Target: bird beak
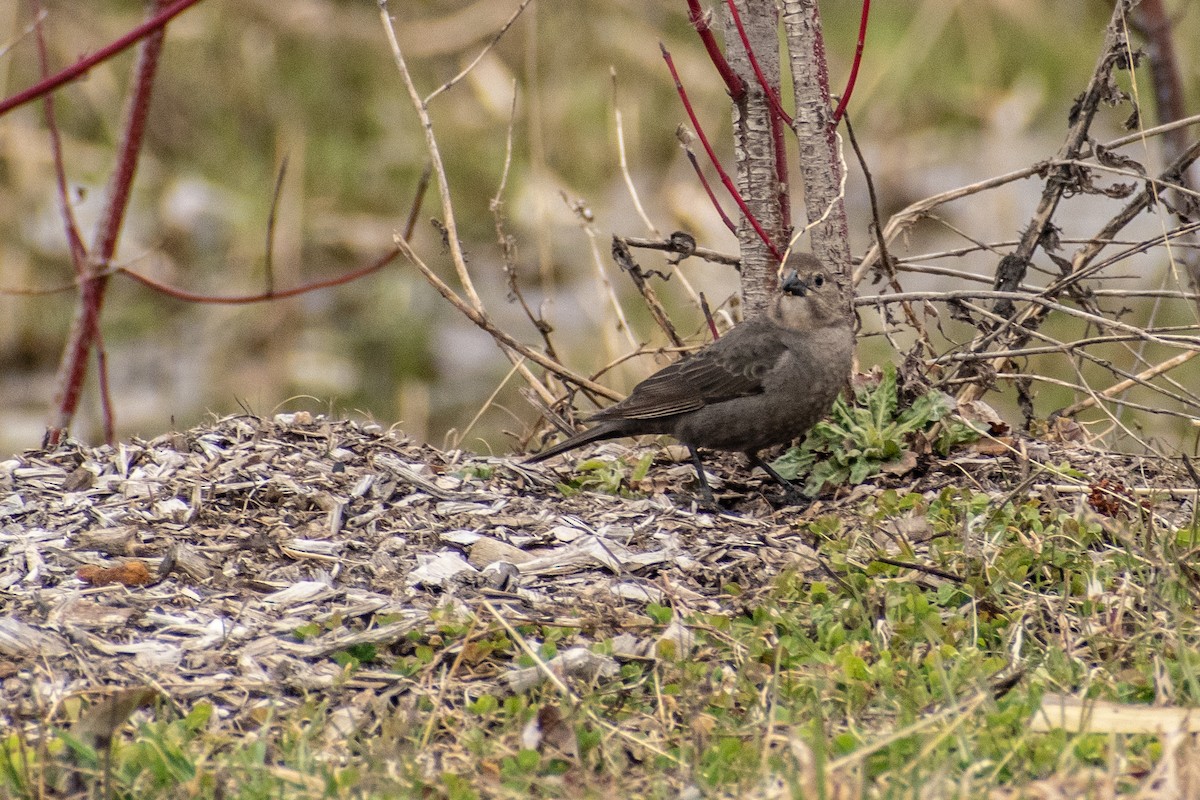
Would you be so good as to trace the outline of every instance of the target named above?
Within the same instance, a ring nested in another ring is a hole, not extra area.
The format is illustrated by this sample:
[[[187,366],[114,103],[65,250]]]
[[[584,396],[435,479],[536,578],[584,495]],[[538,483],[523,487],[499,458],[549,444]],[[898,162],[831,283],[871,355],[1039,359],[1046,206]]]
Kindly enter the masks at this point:
[[[785,293],[803,297],[808,289],[807,283],[800,278],[796,270],[792,270],[783,281],[781,285],[781,290]]]

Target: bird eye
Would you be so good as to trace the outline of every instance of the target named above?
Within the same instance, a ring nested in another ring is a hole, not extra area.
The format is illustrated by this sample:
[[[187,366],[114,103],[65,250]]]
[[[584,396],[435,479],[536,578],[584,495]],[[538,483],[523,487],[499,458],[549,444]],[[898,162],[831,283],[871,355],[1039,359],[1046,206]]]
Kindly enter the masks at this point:
[[[813,285],[818,288],[822,287],[825,280],[822,274],[819,273],[814,276],[813,281]]]

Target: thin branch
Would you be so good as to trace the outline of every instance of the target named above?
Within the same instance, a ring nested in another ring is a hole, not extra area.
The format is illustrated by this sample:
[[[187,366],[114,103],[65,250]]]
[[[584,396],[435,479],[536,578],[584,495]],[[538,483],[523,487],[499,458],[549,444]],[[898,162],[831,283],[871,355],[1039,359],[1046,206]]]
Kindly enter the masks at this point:
[[[907,228],[930,215],[934,209],[947,203],[1037,175],[1044,169],[1044,164],[1035,164],[1027,167],[943,192],[923,199],[913,203],[891,217],[884,230],[884,238],[886,242],[892,242]],[[852,284],[856,285],[860,283],[868,270],[872,268],[881,255],[877,245],[872,245],[853,272]]]
[[[847,83],[838,104],[832,116],[832,122],[836,125],[842,118],[854,89],[863,54],[870,9],[870,0],[862,0],[862,10],[855,54]]]
[[[1117,367],[1085,350],[1080,349],[1071,352],[1076,356],[1087,360],[1110,372],[1123,378],[1128,378],[1185,406],[1200,409],[1200,397],[1186,390],[1186,397],[1137,378],[1137,376]],[[980,316],[993,322],[1000,328],[1014,324],[1009,320],[981,306],[963,302],[966,307]],[[978,385],[978,376],[973,376],[962,380],[948,378],[937,381],[940,386],[947,386],[962,383],[974,383]],[[1132,326],[1124,326],[1139,339],[1149,339],[1161,344],[1164,342],[1142,330]],[[1061,345],[1062,343],[1036,329],[1030,329],[1027,335],[1046,341]],[[993,358],[988,375],[994,374],[1004,367],[1007,359]],[[1071,364],[1078,371],[1078,365]]]
[[[1168,134],[1190,126],[1200,124],[1200,114],[1189,116],[1171,122],[1165,123],[1114,139],[1104,144],[1105,150],[1111,150],[1152,137]],[[1088,150],[1081,153],[1081,157],[1088,157],[1092,155]]]
[[[101,404],[102,434],[105,442],[111,444],[116,441],[115,432],[115,416],[112,402],[108,376],[106,348],[102,334],[97,333],[95,345],[95,350],[97,362],[97,372],[98,392]]]
[[[877,245],[880,249],[882,260],[889,283],[894,291],[901,292],[902,288],[898,280],[893,259],[887,250],[886,243],[882,235],[882,223],[879,213],[879,207],[873,179],[864,155],[858,145],[849,116],[847,114],[845,121],[847,134],[862,171],[867,187],[873,221],[872,230],[874,231]],[[901,308],[909,324],[918,334],[928,353],[933,354],[935,349],[929,335],[920,319],[915,313],[909,303],[902,303]]]
[[[421,273],[434,288],[472,322],[490,335],[500,344],[553,373],[561,379],[614,401],[622,399],[618,393],[568,369],[559,363],[528,347],[494,325],[486,315],[463,300],[428,267],[402,238],[396,236],[395,241],[398,248]]]
[[[126,49],[144,38],[161,30],[169,21],[202,0],[178,0],[173,4],[163,7],[145,22],[131,30],[126,34],[91,55],[81,59],[74,64],[22,91],[0,102],[0,116],[15,108],[40,97],[85,74],[94,67]]]
[[[714,342],[721,337],[707,300],[702,292],[700,298],[702,310],[704,314],[705,320]]]
[[[727,190],[739,207],[746,219],[771,253],[777,260],[783,261],[780,253],[759,222],[750,211],[733,182],[720,163],[703,130],[699,123],[686,92],[682,84],[672,58],[664,45],[660,41],[660,49],[669,69],[676,88],[695,131],[705,149],[708,156]]]
[[[427,189],[430,181],[432,170],[431,164],[427,162],[422,172],[414,191],[414,195],[410,210],[403,229],[403,238],[407,241],[411,241]]]
[[[745,84],[742,80],[730,66],[720,49],[712,32],[710,15],[701,10],[699,0],[687,0],[689,12],[689,21],[697,32],[709,55],[711,61],[724,82],[731,97],[736,101],[744,96],[746,89]]]
[[[440,94],[447,91],[469,74],[478,64],[498,43],[519,17],[532,0],[523,0],[514,12],[468,65],[462,69],[459,73],[425,97],[423,102],[427,105]]]
[[[447,242],[458,279],[473,307],[478,311],[482,311],[483,303],[477,293],[467,268],[460,240],[445,168],[433,129],[426,102],[421,99],[399,45],[388,9],[388,0],[379,0],[380,17],[396,64],[422,127],[441,199],[443,221],[446,231]]]
[[[44,9],[36,5],[34,7],[35,13],[33,22],[29,23],[19,32],[14,34],[6,41],[0,43],[0,58],[5,58],[14,47],[25,37],[34,34],[38,25],[42,24],[49,14]]]
[[[596,279],[616,317],[618,330],[623,332],[630,347],[636,348],[637,344],[621,303],[611,282],[608,277],[605,267],[606,260],[601,253],[598,236],[591,212],[582,201],[571,201],[564,190],[559,194],[568,208],[579,220],[580,226],[587,238]],[[606,337],[605,342],[611,347],[611,343]]]
[[[1015,359],[1044,355],[1069,354],[1078,349],[1091,346],[1136,341],[1141,341],[1141,337],[1127,334],[1121,335],[1095,336],[1077,340],[1042,346],[1029,346],[1003,351],[990,351],[986,353],[958,352],[948,352],[929,360],[927,364],[951,362],[966,362],[990,360],[994,358]],[[1155,334],[1165,341],[1177,343],[1188,348],[1188,352],[1200,353],[1200,338],[1193,336],[1184,336],[1164,335],[1161,329],[1147,332]]]
[[[624,182],[637,214],[641,219],[647,230],[653,236],[659,236],[660,232],[649,217],[643,205],[630,173],[626,151],[623,122],[623,116],[618,102],[617,91],[617,81],[615,68],[610,67],[610,78],[612,89],[612,99],[619,168]],[[711,189],[705,184],[711,199],[712,195]]]
[[[517,85],[514,79],[512,83],[512,103],[509,109],[509,126],[504,138],[504,167],[500,172],[500,183],[490,204],[493,220],[496,225],[496,237],[504,263],[504,274],[509,282],[509,291],[517,299],[530,322],[541,335],[541,340],[546,346],[546,354],[557,361],[558,357],[550,338],[551,326],[531,309],[517,281],[516,246],[513,239],[504,228],[504,192],[509,183],[509,171],[512,167],[512,127],[516,126],[517,112]],[[550,404],[554,402],[554,392],[530,369],[525,360],[508,354],[513,366],[509,374],[517,371],[543,403]],[[467,427],[467,431],[474,425],[475,419]]]
[[[46,296],[67,292],[76,289],[79,285],[79,281],[75,280],[60,284],[56,286],[33,289],[20,289],[0,288],[0,296],[27,296],[31,297]]]
[[[1075,383],[1051,376],[1034,373],[1015,372],[997,372],[989,376],[998,380],[1023,381],[1033,381],[1051,384],[1067,388],[1084,395],[1088,395],[1094,391],[1084,384]],[[1138,410],[1158,415],[1190,420],[1200,421],[1197,417],[1181,412],[1156,406],[1136,403],[1129,401],[1122,401],[1122,405]],[[971,384],[978,379],[970,377],[949,379],[938,384],[945,388]],[[1147,447],[1148,452],[1154,449]]]
[[[512,163],[513,134],[516,117],[517,97],[516,84],[514,80],[510,114],[506,134],[505,156],[498,188],[489,205],[493,215],[494,227],[501,252],[510,297],[517,300],[528,320],[541,335],[547,355],[558,361],[558,357],[550,335],[553,327],[544,320],[540,314],[535,314],[529,305],[519,285],[516,258],[516,247],[514,238],[507,233],[503,199]],[[546,402],[552,402],[553,395],[540,380],[534,378],[535,390],[543,399],[552,398]],[[522,375],[528,381],[532,376],[522,358],[515,366],[523,366]]]
[[[1135,326],[1067,306],[1045,297],[1018,292],[986,291],[973,291],[968,290],[945,292],[905,292],[895,294],[857,297],[853,303],[858,306],[907,301],[958,301],[974,299],[1007,300],[1015,302],[1027,302],[1090,322],[1098,326],[1127,332],[1140,339],[1157,343],[1178,346],[1178,342],[1168,342]]]
[[[713,250],[697,246],[684,250],[678,239],[674,237],[664,240],[654,240],[631,237],[622,237],[622,241],[631,247],[647,249],[665,250],[683,256],[695,256],[710,262],[722,264],[738,268],[740,264],[740,258]]]
[[[647,275],[633,259],[628,247],[620,237],[614,236],[612,240],[612,256],[620,268],[627,274],[642,297],[652,317],[674,346],[681,347],[685,344],[676,330],[656,293],[647,280]]]
[[[194,293],[166,285],[125,267],[115,267],[107,273],[123,275],[159,293],[182,301],[201,304],[242,305],[290,298],[326,288],[346,284],[378,271],[395,259],[401,252],[398,247],[386,253],[373,263],[354,271],[332,278],[318,280],[289,289],[272,291],[253,295],[231,296],[215,296]]]
[[[690,145],[689,140],[696,137],[682,124],[677,127],[676,135],[697,177],[705,191],[713,207],[728,230],[736,235],[737,227],[723,209],[712,188]]]
[[[274,242],[278,209],[284,181],[286,175],[289,158],[285,154],[277,174],[269,210],[266,235],[264,269],[265,290],[268,295],[274,292],[274,273],[273,264]]]
[[[1177,355],[1145,370],[1134,377],[1120,382],[1098,393],[1098,396],[1093,396],[1072,405],[1065,409],[1060,413],[1066,416],[1073,416],[1081,411],[1096,405],[1101,399],[1110,399],[1136,385],[1143,384],[1150,379],[1166,372],[1200,355],[1200,351],[1192,350]]]

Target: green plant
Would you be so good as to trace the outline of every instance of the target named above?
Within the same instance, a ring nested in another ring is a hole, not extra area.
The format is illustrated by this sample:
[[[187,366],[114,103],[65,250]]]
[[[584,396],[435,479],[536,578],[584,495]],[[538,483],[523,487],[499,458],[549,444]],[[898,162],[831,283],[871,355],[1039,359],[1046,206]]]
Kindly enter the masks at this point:
[[[579,463],[576,468],[578,475],[566,483],[560,483],[557,488],[566,497],[582,491],[591,491],[607,494],[625,496],[637,496],[629,487],[635,487],[645,478],[653,459],[653,454],[647,453],[642,456],[631,470],[622,460],[603,458],[590,458]]]
[[[978,439],[979,432],[961,419],[947,417],[953,409],[952,400],[942,392],[930,391],[920,396],[908,407],[900,409],[896,370],[893,364],[885,364],[875,381],[855,388],[852,403],[842,396],[836,400],[829,417],[816,425],[801,445],[790,449],[772,465],[784,478],[793,479],[805,472],[810,473],[804,491],[811,496],[817,495],[826,484],[857,484],[882,470],[887,464],[900,462],[911,451],[910,444],[914,434],[927,432],[935,423],[943,423],[931,446],[943,455],[956,445]]]

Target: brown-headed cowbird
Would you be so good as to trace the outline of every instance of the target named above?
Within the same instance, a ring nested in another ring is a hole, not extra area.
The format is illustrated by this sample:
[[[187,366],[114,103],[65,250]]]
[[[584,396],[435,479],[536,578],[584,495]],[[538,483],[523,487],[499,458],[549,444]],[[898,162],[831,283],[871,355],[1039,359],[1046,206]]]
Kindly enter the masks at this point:
[[[650,376],[636,386],[627,398],[587,419],[597,424],[527,459],[535,463],[597,440],[646,434],[670,434],[689,448],[706,501],[713,504],[697,448],[743,452],[794,496],[793,487],[757,455],[760,449],[792,441],[807,432],[829,409],[850,374],[855,339],[847,303],[837,283],[814,256],[794,253],[788,260],[778,294],[764,313],[741,323],[713,343]]]

